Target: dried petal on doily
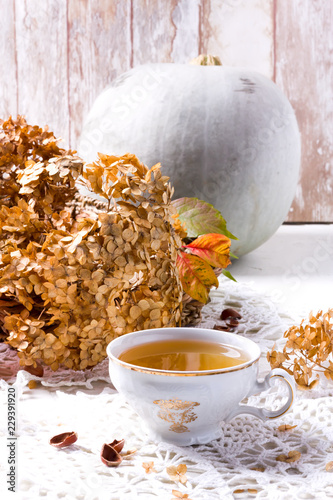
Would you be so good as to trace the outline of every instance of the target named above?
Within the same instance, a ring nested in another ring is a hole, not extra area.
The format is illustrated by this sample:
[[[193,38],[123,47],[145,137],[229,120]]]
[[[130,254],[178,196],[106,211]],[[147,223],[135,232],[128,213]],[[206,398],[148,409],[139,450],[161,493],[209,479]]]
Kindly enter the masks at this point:
[[[226,320],[230,318],[241,319],[242,317],[242,315],[236,310],[232,308],[227,308],[222,311],[220,318],[225,321]]]
[[[119,440],[114,439],[112,443],[108,443],[108,445],[114,448],[117,453],[119,453],[121,452],[123,448],[125,443],[125,439]]]
[[[142,467],[144,468],[146,473],[149,474],[153,472],[157,472],[155,468],[154,467],[154,461],[150,461],[148,462],[144,462],[142,463]]]
[[[235,494],[239,494],[247,492],[247,493],[252,494],[254,495],[258,493],[258,490],[253,488],[248,488],[250,489],[237,489],[232,492]]]
[[[311,389],[315,387],[319,384],[319,375],[317,375],[315,379],[311,381],[308,385],[304,386],[302,385],[298,385],[298,389],[302,391],[306,391]]]
[[[263,472],[267,469],[266,468],[262,466],[258,466],[256,467],[252,467],[251,470],[262,472]]]
[[[184,484],[187,482],[186,471],[187,473],[187,468],[186,464],[180,464],[177,466],[170,466],[166,468],[167,473],[172,480]]]
[[[287,432],[297,427],[297,425],[292,426],[289,424],[283,424],[279,426],[277,430],[281,432]]]
[[[35,389],[37,386],[37,382],[34,380],[30,380],[28,383],[29,390],[30,389]]]
[[[78,437],[77,433],[75,432],[66,432],[55,436],[50,439],[49,443],[53,446],[59,448],[61,448],[69,446],[73,444],[77,441]]]
[[[132,448],[130,449],[125,452],[120,453],[123,459],[129,459],[137,452],[137,448]]]
[[[121,456],[113,447],[106,443],[102,445],[101,454],[101,461],[106,465],[109,467],[115,467],[119,466],[122,461],[123,460]]]
[[[325,467],[325,470],[329,472],[333,472],[333,461],[331,461],[327,463]]]
[[[175,496],[170,499],[172,500],[191,500],[191,499],[187,493],[183,493],[177,490],[172,490],[172,494]]]
[[[275,459],[278,461],[282,462],[291,463],[296,461],[300,459],[301,455],[301,453],[300,452],[296,450],[293,450],[289,452],[288,455],[282,454],[281,454]]]

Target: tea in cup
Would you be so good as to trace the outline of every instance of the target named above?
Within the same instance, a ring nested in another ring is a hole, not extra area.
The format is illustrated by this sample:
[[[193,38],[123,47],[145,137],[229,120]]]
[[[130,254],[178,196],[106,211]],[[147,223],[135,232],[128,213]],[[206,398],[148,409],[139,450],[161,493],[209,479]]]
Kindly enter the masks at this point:
[[[242,413],[251,414],[263,420],[277,418],[287,412],[293,403],[294,382],[291,376],[283,369],[273,369],[261,383],[257,381],[260,348],[251,340],[228,332],[197,328],[159,328],[159,329],[139,331],[121,336],[111,342],[107,348],[111,381],[119,392],[124,395],[128,402],[143,419],[149,432],[156,439],[179,445],[203,444],[222,436],[221,422],[225,422]],[[267,390],[275,379],[284,380],[288,390],[288,400],[279,410],[273,411],[240,404],[243,399],[251,395]]]

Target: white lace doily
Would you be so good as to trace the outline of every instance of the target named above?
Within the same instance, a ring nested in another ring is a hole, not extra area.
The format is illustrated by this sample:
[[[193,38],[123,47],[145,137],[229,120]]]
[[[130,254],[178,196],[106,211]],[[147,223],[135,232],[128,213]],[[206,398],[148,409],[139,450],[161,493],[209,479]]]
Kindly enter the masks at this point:
[[[51,499],[114,500],[169,500],[173,498],[172,490],[178,490],[193,500],[223,500],[256,498],[269,500],[298,499],[320,499],[333,498],[333,475],[325,470],[325,464],[333,459],[333,385],[323,383],[312,391],[298,393],[292,410],[281,419],[264,423],[250,416],[240,416],[224,426],[224,437],[209,444],[182,448],[152,441],[143,431],[140,420],[119,394],[113,390],[109,381],[107,360],[92,370],[81,372],[62,370],[55,373],[46,370],[39,389],[29,390],[27,384],[30,379],[39,379],[21,370],[15,378],[10,380],[10,373],[16,373],[18,363],[15,352],[1,344],[0,357],[2,370],[7,369],[7,382],[0,380],[1,396],[0,465],[1,499],[6,490],[7,458],[6,403],[8,384],[14,382],[19,394],[17,402],[18,422],[17,442],[18,496],[21,500],[41,498]],[[243,316],[237,332],[252,339],[260,345],[263,353],[259,374],[263,375],[270,369],[264,355],[275,343],[279,344],[285,328],[301,320],[279,313],[273,303],[247,286],[222,279],[220,288],[211,294],[212,301],[204,308],[202,326],[210,328],[218,322],[221,311],[228,306],[235,307]],[[125,448],[137,447],[138,451],[130,460],[124,462],[117,468],[107,468],[99,459],[102,443],[125,437]],[[264,395],[249,397],[249,404],[277,408],[281,405],[284,395],[283,389],[278,385]],[[77,442],[69,448],[59,450],[49,446],[49,440],[54,434],[75,430],[79,437]],[[186,485],[171,481],[165,468],[185,462],[188,468]],[[294,449],[301,453],[300,459],[292,464],[276,461],[277,455],[286,454]],[[153,461],[156,472],[146,473],[141,463]],[[278,426],[285,423],[297,426],[289,432],[279,432]]]

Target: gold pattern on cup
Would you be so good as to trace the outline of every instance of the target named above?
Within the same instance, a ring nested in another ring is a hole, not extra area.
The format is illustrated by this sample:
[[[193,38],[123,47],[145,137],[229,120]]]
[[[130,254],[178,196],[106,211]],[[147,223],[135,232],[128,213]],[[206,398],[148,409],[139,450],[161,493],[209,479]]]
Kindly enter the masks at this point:
[[[183,401],[179,399],[171,399],[167,400],[155,400],[153,403],[159,406],[161,409],[157,414],[159,418],[168,422],[171,422],[172,424],[169,428],[170,431],[178,433],[189,432],[188,427],[183,424],[187,424],[197,419],[197,416],[193,410],[194,407],[200,405],[200,403],[191,401]]]

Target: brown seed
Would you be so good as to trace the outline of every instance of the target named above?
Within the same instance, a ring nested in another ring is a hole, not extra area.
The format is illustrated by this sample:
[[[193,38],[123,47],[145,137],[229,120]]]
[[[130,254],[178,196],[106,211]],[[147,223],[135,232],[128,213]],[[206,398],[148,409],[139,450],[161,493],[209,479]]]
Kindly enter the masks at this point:
[[[227,332],[231,330],[232,329],[228,326],[218,325],[217,324],[212,328],[215,330],[223,331]]]
[[[233,318],[232,319],[226,320],[226,324],[232,328],[237,327],[239,323],[239,321],[237,319]]]
[[[69,446],[76,442],[78,437],[77,433],[73,432],[66,432],[55,436],[50,439],[49,443],[53,446],[60,448]]]
[[[109,446],[113,447],[117,453],[119,453],[121,452],[123,448],[125,443],[125,439],[120,440],[116,440],[116,439],[111,443],[109,443]]]
[[[113,447],[108,444],[104,443],[101,452],[101,461],[106,465],[109,467],[115,467],[119,466],[122,461],[123,460],[121,456]]]
[[[241,319],[242,317],[240,313],[236,310],[232,308],[227,308],[223,310],[220,317],[223,320],[227,320],[228,318],[232,318]]]

